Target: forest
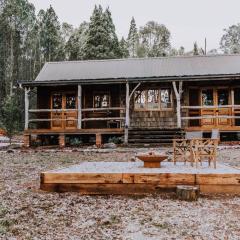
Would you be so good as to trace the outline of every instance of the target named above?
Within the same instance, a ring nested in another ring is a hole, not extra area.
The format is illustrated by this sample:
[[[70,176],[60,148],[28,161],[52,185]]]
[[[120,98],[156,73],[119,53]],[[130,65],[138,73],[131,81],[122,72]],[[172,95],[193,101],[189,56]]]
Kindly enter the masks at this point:
[[[222,37],[219,41],[219,48],[211,50],[207,52],[202,47],[198,46],[197,39],[193,44],[193,50],[187,52],[183,45],[178,49],[173,48],[171,44],[171,32],[163,23],[159,23],[152,20],[149,21],[143,26],[138,27],[133,16],[128,27],[126,26],[129,30],[127,38],[117,36],[110,9],[109,8],[103,9],[101,5],[94,7],[90,20],[79,23],[79,27],[75,27],[68,23],[59,21],[57,14],[52,6],[45,10],[36,11],[34,5],[27,0],[0,0],[0,125],[3,129],[10,123],[9,129],[18,131],[22,129],[24,105],[23,102],[23,91],[17,87],[17,81],[31,81],[35,79],[45,62],[54,61],[79,60],[104,59],[146,57],[159,57],[183,55],[194,55],[230,53],[231,54],[240,53],[240,24],[233,25],[223,31]]]

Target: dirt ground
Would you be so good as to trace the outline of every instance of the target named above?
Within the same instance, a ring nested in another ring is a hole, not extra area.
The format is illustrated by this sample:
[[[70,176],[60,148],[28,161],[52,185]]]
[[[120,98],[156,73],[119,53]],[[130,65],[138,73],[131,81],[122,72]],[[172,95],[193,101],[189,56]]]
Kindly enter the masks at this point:
[[[67,166],[85,161],[130,161],[136,152],[141,150],[131,149],[106,153],[101,153],[88,151],[80,152],[29,151],[25,152],[16,151],[12,153],[0,152],[0,239],[59,239],[63,240],[68,239],[124,239],[128,240],[133,239],[140,240],[168,239],[185,240],[196,239],[222,239],[226,240],[235,239],[240,239],[240,197],[224,195],[204,195],[196,202],[186,202],[177,200],[174,193],[142,196],[82,196],[76,193],[47,193],[39,190],[39,175],[41,171]],[[222,148],[219,152],[218,161],[240,167],[240,149],[226,149]]]

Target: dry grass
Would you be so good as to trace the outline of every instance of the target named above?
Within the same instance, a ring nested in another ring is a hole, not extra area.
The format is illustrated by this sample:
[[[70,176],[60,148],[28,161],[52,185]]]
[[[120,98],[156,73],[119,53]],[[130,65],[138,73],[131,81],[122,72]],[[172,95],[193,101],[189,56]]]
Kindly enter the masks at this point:
[[[175,198],[174,194],[151,195],[135,197],[117,196],[82,196],[76,193],[46,193],[39,190],[39,173],[44,170],[67,166],[85,161],[129,161],[133,155],[134,150],[126,152],[105,153],[53,152],[25,152],[6,153],[0,152],[0,239],[87,239],[183,239],[240,239],[240,197],[224,196],[204,196],[197,202],[181,202]],[[240,149],[233,150],[220,150],[219,160],[240,166]]]

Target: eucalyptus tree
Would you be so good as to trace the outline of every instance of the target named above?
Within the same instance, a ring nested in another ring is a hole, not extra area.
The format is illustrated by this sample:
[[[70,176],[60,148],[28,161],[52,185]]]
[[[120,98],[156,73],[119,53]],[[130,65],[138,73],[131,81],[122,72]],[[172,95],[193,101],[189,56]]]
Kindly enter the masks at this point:
[[[33,28],[35,19],[35,7],[26,0],[6,0],[1,2],[0,23],[0,80],[1,84],[0,93],[0,98],[5,98],[8,94],[12,95],[13,86],[16,82],[16,81],[24,78],[27,76],[26,69],[23,68],[23,62],[28,61],[31,57],[30,51],[26,51],[26,47],[28,39],[28,35],[29,31]]]
[[[238,22],[238,24],[230,26],[229,28],[225,29],[224,30],[224,34],[221,39],[220,44],[220,48],[223,52],[227,54],[231,54],[240,53],[240,25]]]
[[[65,47],[65,51],[66,57],[68,60],[82,60],[84,57],[84,51],[87,38],[87,33],[89,25],[90,24],[86,22],[82,22],[78,28],[73,30],[73,32],[66,43]]]
[[[170,32],[165,25],[152,21],[148,21],[145,26],[141,27],[140,26],[139,35],[139,39],[143,54],[147,57],[155,57],[164,56],[168,55],[171,48],[170,39],[171,35]]]

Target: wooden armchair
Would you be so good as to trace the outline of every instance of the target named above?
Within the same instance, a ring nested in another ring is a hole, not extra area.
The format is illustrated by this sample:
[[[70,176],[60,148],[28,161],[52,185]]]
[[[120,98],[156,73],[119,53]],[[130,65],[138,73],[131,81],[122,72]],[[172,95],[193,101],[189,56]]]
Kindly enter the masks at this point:
[[[208,161],[209,167],[212,161],[214,165],[214,168],[216,168],[216,161],[217,153],[218,139],[215,139],[204,138],[200,139],[195,139],[191,140],[191,143],[190,143],[192,151],[192,160],[195,164],[197,168],[199,162],[202,166],[202,160],[204,159],[208,159]]]
[[[192,154],[190,146],[190,141],[187,139],[174,139],[173,142],[173,161],[175,166],[177,161],[181,161],[185,163],[191,159],[191,154]]]
[[[177,161],[184,161],[185,165],[187,161],[191,161],[191,165],[193,165],[193,154],[191,146],[191,140],[196,138],[198,139],[202,138],[202,131],[198,131],[200,132],[186,132],[185,137],[185,139],[174,139],[173,142],[173,161],[175,166]]]
[[[216,168],[217,148],[219,141],[220,137],[219,130],[217,129],[212,129],[211,138],[212,139],[208,138],[194,139],[191,141],[191,145],[193,161],[195,162],[197,168],[199,161],[201,165],[202,163],[202,159],[207,158],[209,166],[211,165],[211,162],[213,162],[214,168]]]
[[[212,136],[211,138],[207,138],[197,137],[202,135],[202,132],[196,132],[193,134],[186,134],[187,139],[177,139],[173,140],[173,161],[175,165],[177,160],[181,160],[185,163],[190,160],[192,167],[194,162],[197,168],[199,162],[202,166],[202,160],[207,158],[209,167],[212,161],[214,165],[214,168],[216,168],[217,146],[218,146],[219,138],[219,133],[218,129],[213,129],[212,132]]]

